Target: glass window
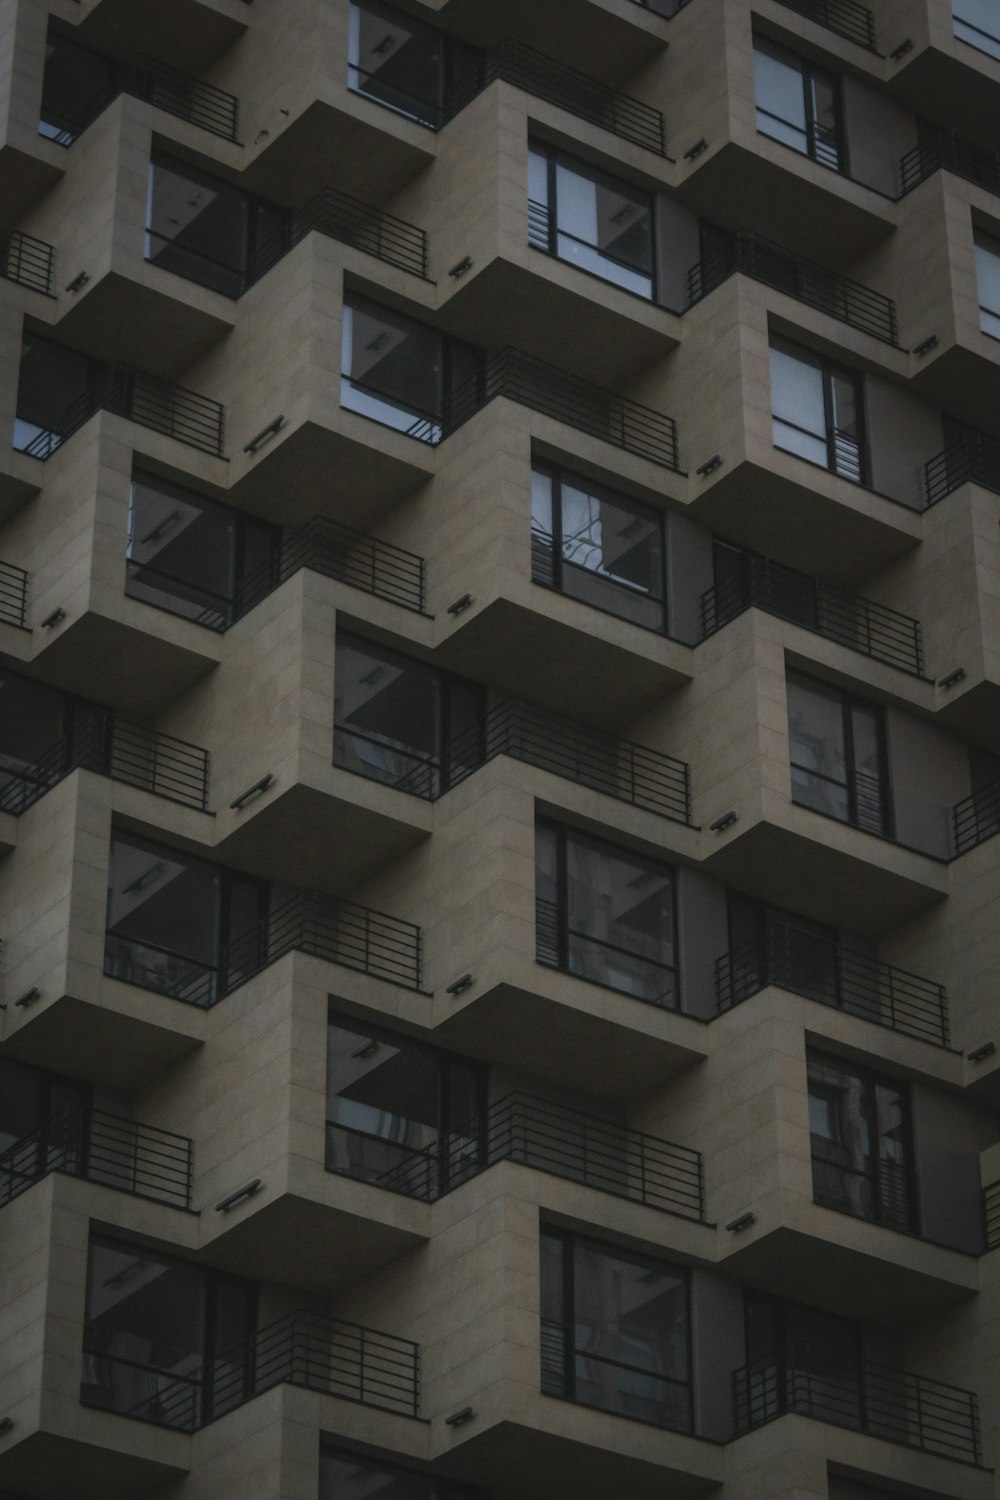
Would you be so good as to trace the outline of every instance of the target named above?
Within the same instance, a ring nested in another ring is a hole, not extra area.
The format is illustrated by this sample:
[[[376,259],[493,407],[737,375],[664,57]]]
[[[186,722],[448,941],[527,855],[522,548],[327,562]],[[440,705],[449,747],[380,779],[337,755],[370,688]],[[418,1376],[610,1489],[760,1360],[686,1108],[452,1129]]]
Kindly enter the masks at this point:
[[[758,37],[754,43],[755,86],[757,130],[836,171],[847,170],[840,116],[839,85],[835,77],[794,54]]]
[[[265,890],[259,883],[236,875],[187,854],[120,834],[112,839],[109,879],[105,972],[113,977],[200,1005],[212,1004],[232,984],[236,975],[223,964],[225,950],[230,938],[239,939],[264,914]]]
[[[745,999],[767,984],[774,984],[826,1004],[839,1004],[838,934],[836,929],[782,909],[755,901],[732,891],[728,901],[729,946],[727,981],[732,1005]]]
[[[441,794],[459,771],[481,763],[479,723],[485,710],[484,690],[389,649],[341,633],[336,647],[334,764],[432,800]]]
[[[392,1464],[323,1446],[320,1453],[320,1479],[319,1500],[481,1500],[482,1492]]]
[[[953,0],[954,34],[959,38],[994,58],[1000,59],[1000,0]]]
[[[860,701],[825,683],[789,671],[787,678],[787,697],[793,801],[882,836],[891,836],[891,805],[882,711],[877,706]]]
[[[464,420],[478,408],[481,356],[478,350],[447,338],[420,322],[357,297],[346,295],[343,309],[341,405],[428,443],[438,443],[455,422]]]
[[[39,441],[54,433],[60,433],[70,420],[91,404],[96,377],[103,366],[78,352],[32,334],[25,334],[22,347],[13,446],[20,451],[36,451]]]
[[[746,1425],[757,1426],[789,1411],[851,1427],[863,1425],[862,1339],[860,1326],[852,1321],[820,1310],[786,1303],[749,1291],[745,1300],[748,1366],[738,1374],[736,1386],[738,1413],[749,1419]]]
[[[351,1],[349,16],[348,87],[435,130],[477,90],[479,74],[479,56],[469,47],[377,0]]]
[[[150,164],[147,201],[146,260],[231,298],[237,298],[253,280],[257,264],[269,265],[288,241],[288,214],[275,206],[254,198],[240,189],[169,157],[154,156]]]
[[[117,67],[112,61],[51,29],[48,34],[38,133],[67,147],[81,133],[95,116],[114,96]]]
[[[974,237],[981,327],[984,332],[1000,340],[1000,241],[977,230]]]
[[[539,960],[657,1005],[678,1008],[674,924],[673,874],[670,868],[632,852],[555,825],[539,824],[536,829],[536,952]]]
[[[236,619],[245,581],[253,598],[264,574],[269,581],[277,557],[278,539],[275,530],[218,503],[150,475],[135,474],[130,493],[126,594],[219,631]]]
[[[432,1198],[452,1180],[456,1170],[463,1171],[470,1154],[477,1169],[480,1165],[478,1116],[485,1106],[485,1068],[412,1040],[333,1018],[328,1028],[327,1107],[327,1169],[363,1179],[417,1197]]]
[[[571,474],[536,467],[532,474],[532,574],[534,581],[556,589],[600,609],[662,633],[666,627],[664,514],[642,503]]]
[[[0,668],[0,807],[4,787],[20,777],[56,747],[70,727],[69,706],[65,695],[43,684]]]
[[[819,1204],[903,1230],[913,1229],[915,1195],[912,1175],[908,1097],[903,1086],[874,1076],[828,1054],[808,1052],[810,1130],[812,1151],[814,1196]]]
[[[529,243],[648,299],[654,296],[653,216],[650,196],[607,174],[539,145],[529,150]]]
[[[542,1231],[541,1250],[542,1390],[587,1405],[678,1431],[692,1430],[689,1360],[688,1293],[685,1272],[666,1263],[613,1246],[551,1231]]]
[[[254,1328],[254,1292],[250,1284],[209,1272],[202,1267],[120,1242],[96,1237],[91,1243],[88,1269],[82,1393],[84,1403],[120,1412],[162,1425],[188,1430],[235,1404],[232,1365],[248,1370],[243,1342]]]
[[[868,476],[860,375],[833,365],[811,351],[774,337],[770,347],[770,367],[774,445],[823,467],[855,483],[866,484]]]

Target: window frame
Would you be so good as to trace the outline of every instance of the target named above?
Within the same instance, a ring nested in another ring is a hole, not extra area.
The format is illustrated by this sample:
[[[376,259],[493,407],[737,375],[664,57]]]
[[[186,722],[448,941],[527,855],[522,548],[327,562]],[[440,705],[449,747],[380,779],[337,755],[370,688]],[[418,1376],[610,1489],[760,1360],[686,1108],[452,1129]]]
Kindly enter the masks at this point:
[[[794,804],[883,839],[894,841],[895,834],[894,790],[889,756],[885,709],[883,705],[857,695],[824,680],[786,667],[786,689],[789,723],[789,768],[844,791],[847,802],[847,817],[841,818],[835,813],[803,801],[795,795],[794,773],[791,777],[791,799]],[[797,683],[809,688],[817,685],[826,695],[840,699],[841,732],[846,779],[842,783],[826,773],[796,762],[793,758],[790,688]],[[857,748],[854,724],[854,711],[860,709],[872,715],[875,730],[878,764],[877,782],[881,827],[877,828],[862,819],[859,808],[858,776],[870,774],[858,771]]]
[[[779,451],[827,471],[836,477],[870,490],[872,472],[866,401],[866,383],[863,373],[833,361],[804,345],[800,345],[778,333],[769,336],[769,377],[771,388],[772,445]],[[818,370],[822,380],[823,407],[825,430],[821,435],[775,412],[775,395],[771,355],[775,352]],[[857,477],[845,469],[838,463],[836,412],[834,381],[839,379],[848,382],[852,388],[858,431],[856,439],[858,471]],[[777,441],[774,429],[778,423],[795,430],[816,442],[825,442],[827,453],[826,463],[822,464]]]
[[[753,50],[789,68],[794,65],[802,80],[804,132],[798,126],[759,103],[755,76],[754,99],[757,132],[813,162],[841,175],[851,176],[841,76],[823,67],[758,33],[753,34]],[[830,132],[837,161],[835,165],[818,153],[817,138],[817,124],[813,83],[819,80],[830,86],[835,122]],[[759,118],[761,114],[806,136],[806,149],[802,150],[776,135],[760,128]]]

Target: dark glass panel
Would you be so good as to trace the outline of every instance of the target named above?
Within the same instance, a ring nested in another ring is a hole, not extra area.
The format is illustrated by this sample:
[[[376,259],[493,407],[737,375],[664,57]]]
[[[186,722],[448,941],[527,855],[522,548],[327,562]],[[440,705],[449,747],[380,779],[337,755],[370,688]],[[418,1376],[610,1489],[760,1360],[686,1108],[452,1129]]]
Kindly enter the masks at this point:
[[[112,61],[58,33],[50,32],[48,37],[38,132],[42,135],[67,145],[82,129],[110,96],[115,69]]]

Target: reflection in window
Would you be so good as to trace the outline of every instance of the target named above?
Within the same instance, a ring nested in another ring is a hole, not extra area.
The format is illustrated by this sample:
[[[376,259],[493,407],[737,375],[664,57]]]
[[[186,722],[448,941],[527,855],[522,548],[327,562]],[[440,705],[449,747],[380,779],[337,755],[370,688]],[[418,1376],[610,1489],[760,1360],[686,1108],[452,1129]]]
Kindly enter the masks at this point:
[[[85,1404],[119,1412],[165,1426],[187,1430],[241,1403],[252,1375],[243,1341],[254,1331],[255,1299],[252,1285],[177,1259],[110,1239],[94,1238],[90,1245],[81,1398]]]
[[[955,36],[996,59],[1000,59],[1000,0],[953,0],[954,32]]]
[[[541,1237],[542,1390],[596,1408],[682,1432],[692,1430],[689,1358],[688,1284],[683,1270],[637,1253],[552,1230],[543,1230]]]
[[[105,366],[83,354],[33,334],[25,334],[22,347],[13,444],[15,450],[48,453],[38,445],[48,439],[52,447],[59,445],[57,436],[75,415],[89,409],[98,377]]]
[[[840,114],[839,85],[834,76],[790,52],[760,38],[754,40],[754,62],[757,130],[836,171],[846,171],[846,158]]]
[[[455,775],[481,763],[480,722],[485,711],[484,689],[383,646],[339,633],[336,651],[334,712],[334,764],[429,799],[437,798],[450,784]]]
[[[892,835],[892,814],[882,710],[875,705],[853,698],[828,684],[789,671],[787,678],[787,697],[793,801],[886,838]]]
[[[466,1166],[476,1169],[480,1166],[479,1116],[485,1105],[485,1068],[426,1045],[333,1017],[327,1031],[327,1169],[416,1196],[430,1198],[454,1183]]]
[[[481,362],[478,352],[406,316],[354,296],[345,296],[343,313],[341,402],[344,407],[429,443],[439,442],[448,422],[457,413],[475,410],[476,381]]]
[[[38,133],[62,145],[70,145],[114,94],[119,67],[111,60],[67,37],[50,29],[47,40]]]
[[[770,348],[770,371],[774,445],[861,485],[869,481],[864,427],[861,376],[835,365],[806,349],[774,336]]]
[[[974,236],[980,318],[980,324],[982,331],[1000,340],[1000,241],[977,230]]]
[[[529,243],[644,298],[654,297],[653,217],[651,196],[609,175],[546,147],[535,145],[529,151]]]
[[[912,1178],[908,1097],[903,1086],[876,1077],[839,1059],[819,1052],[808,1053],[810,1129],[814,1198],[825,1206],[898,1229],[911,1230],[914,1226],[914,1191]]]
[[[324,1446],[320,1449],[320,1477],[319,1500],[483,1500],[482,1493],[471,1488],[383,1461]]]
[[[664,520],[662,512],[582,478],[553,469],[537,467],[532,471],[532,578],[538,582],[645,627],[663,632],[666,627]]]
[[[266,907],[266,887],[182,852],[116,833],[111,848],[104,972],[115,978],[202,1006],[210,1004],[239,982],[241,964],[248,969],[255,966],[256,951],[247,946],[246,936],[263,918]],[[227,950],[231,940],[244,938],[235,955]]]
[[[678,1004],[674,922],[673,874],[670,868],[627,850],[556,825],[541,823],[536,826],[536,953],[538,960],[654,1004],[676,1009]]]
[[[282,209],[250,196],[246,192],[172,158],[155,155],[149,169],[145,256],[152,263],[233,299],[239,296],[254,278],[257,267],[270,264],[287,242],[288,216]]]
[[[478,86],[479,56],[471,48],[377,0],[352,1],[349,13],[348,88],[433,129],[439,128],[462,103],[472,96]]]
[[[244,581],[260,582],[274,562],[279,541],[274,529],[225,506],[153,476],[136,473],[130,490],[126,594],[213,629],[224,630],[237,616],[242,600]]]

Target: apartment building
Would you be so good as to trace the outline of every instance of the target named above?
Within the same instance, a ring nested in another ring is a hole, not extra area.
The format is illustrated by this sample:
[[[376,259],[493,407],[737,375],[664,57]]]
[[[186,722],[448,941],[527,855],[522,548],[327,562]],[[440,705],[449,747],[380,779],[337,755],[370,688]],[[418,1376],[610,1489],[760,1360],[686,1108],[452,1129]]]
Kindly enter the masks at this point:
[[[0,1500],[826,1500],[996,1500],[1000,1402],[1000,4],[991,0],[499,0],[0,0]]]

